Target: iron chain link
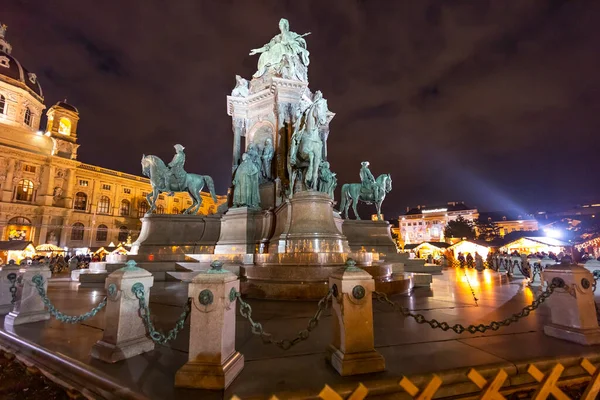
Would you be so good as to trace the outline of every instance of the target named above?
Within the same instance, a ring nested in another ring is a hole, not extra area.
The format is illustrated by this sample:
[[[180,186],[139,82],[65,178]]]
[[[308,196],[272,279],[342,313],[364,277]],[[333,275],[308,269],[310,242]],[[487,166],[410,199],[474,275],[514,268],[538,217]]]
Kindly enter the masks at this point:
[[[15,273],[8,273],[7,278],[11,284],[9,288],[9,292],[11,293],[11,304],[14,304],[16,301],[16,295],[17,289],[16,285],[17,279],[17,274]]]
[[[596,290],[598,280],[600,277],[600,270],[595,270],[591,273],[593,274],[594,281],[592,284],[592,291],[595,292]]]
[[[73,324],[81,322],[95,316],[100,310],[106,306],[107,300],[106,295],[104,298],[98,305],[88,312],[77,316],[72,316],[64,314],[56,309],[55,307],[47,296],[44,287],[44,278],[40,275],[35,275],[32,280],[42,301],[47,308],[51,315],[61,322],[69,323]]]
[[[296,337],[291,340],[277,340],[273,338],[272,334],[264,331],[264,329],[260,323],[254,321],[252,317],[252,307],[241,298],[241,293],[236,292],[236,297],[240,304],[240,314],[250,322],[251,330],[254,335],[260,336],[264,344],[273,344],[282,349],[287,350],[302,341],[307,340],[310,336],[311,331],[317,327],[323,312],[327,307],[333,295],[333,291],[331,288],[323,298],[319,300],[317,311],[313,317],[309,321],[306,329],[299,331]]]
[[[188,298],[184,306],[184,310],[177,321],[174,328],[169,331],[166,335],[161,332],[156,330],[151,320],[150,315],[151,315],[149,307],[146,305],[145,292],[143,285],[133,284],[132,291],[138,300],[140,315],[151,339],[156,343],[163,345],[175,339],[180,331],[184,328],[185,322],[191,311],[191,303],[192,299]]]
[[[451,330],[458,334],[465,332],[473,334],[480,332],[483,333],[489,330],[495,331],[502,327],[508,326],[513,323],[518,321],[523,318],[529,316],[531,312],[535,310],[551,295],[557,287],[564,287],[561,285],[553,283],[536,299],[529,305],[525,307],[518,313],[513,314],[511,317],[498,321],[493,321],[488,324],[469,325],[465,327],[461,324],[450,325],[448,322],[440,322],[435,319],[427,319],[424,315],[413,313],[408,309],[399,305],[398,303],[391,301],[385,293],[375,291],[374,294],[379,302],[388,304],[401,313],[405,317],[410,317],[420,324],[429,324],[431,328],[446,331]]]

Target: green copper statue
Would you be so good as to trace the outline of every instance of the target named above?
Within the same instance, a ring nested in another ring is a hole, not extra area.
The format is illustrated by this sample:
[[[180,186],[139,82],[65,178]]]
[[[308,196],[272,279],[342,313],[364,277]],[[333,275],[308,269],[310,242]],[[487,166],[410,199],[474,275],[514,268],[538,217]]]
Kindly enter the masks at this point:
[[[175,192],[188,192],[193,200],[193,204],[184,211],[185,214],[196,214],[200,208],[202,203],[200,192],[207,185],[215,204],[217,201],[213,181],[211,177],[207,175],[200,175],[187,173],[184,169],[185,157],[183,146],[178,144],[174,146],[176,150],[176,154],[171,162],[167,166],[159,157],[152,155],[143,155],[141,162],[143,175],[150,179],[152,187],[152,193],[148,194],[147,198],[150,208],[146,214],[149,215],[156,209],[156,201],[161,193],[167,193],[171,195]]]
[[[333,200],[334,196],[334,191],[337,185],[337,181],[336,174],[331,171],[329,162],[325,161],[322,161],[319,170],[319,182],[318,189],[320,192],[327,193]]]
[[[233,207],[244,207],[259,208],[260,206],[259,179],[261,171],[259,165],[251,157],[247,152],[242,155],[242,161],[235,171],[233,182],[234,189],[233,198]]]
[[[346,184],[342,185],[340,210],[343,214],[344,219],[348,219],[348,210],[351,204],[356,219],[360,220],[357,210],[357,202],[361,201],[367,204],[376,204],[378,220],[382,220],[381,211],[381,206],[386,194],[392,190],[392,180],[390,174],[382,174],[375,180],[369,168],[369,162],[366,161],[361,163],[361,169],[360,173],[361,183]]]
[[[266,44],[259,48],[251,50],[250,55],[261,54],[259,58],[257,72],[252,76],[255,78],[261,78],[271,67],[277,74],[282,75],[282,70],[285,70],[285,78],[292,79],[295,77],[303,81],[307,81],[307,68],[309,64],[309,53],[307,49],[306,42],[303,37],[311,33],[302,35],[289,31],[289,23],[287,19],[282,18],[279,23],[280,33],[274,37]]]

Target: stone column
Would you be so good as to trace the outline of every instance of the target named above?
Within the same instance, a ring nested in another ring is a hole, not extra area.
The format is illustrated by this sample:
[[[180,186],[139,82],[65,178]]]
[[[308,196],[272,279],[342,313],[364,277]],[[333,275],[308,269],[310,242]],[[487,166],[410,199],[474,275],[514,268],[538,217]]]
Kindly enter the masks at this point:
[[[600,328],[598,324],[592,283],[594,279],[592,274],[586,269],[575,264],[563,263],[562,264],[549,266],[542,272],[542,280],[549,285],[553,283],[564,282],[566,288],[556,288],[547,301],[551,312],[551,323],[544,326],[544,334],[584,345],[594,345],[600,343]]]
[[[17,325],[33,322],[48,320],[50,315],[45,306],[32,279],[36,275],[41,275],[43,278],[45,292],[47,292],[48,280],[52,275],[47,264],[33,264],[26,267],[24,272],[21,275],[21,284],[17,286],[17,300],[14,305],[13,309],[5,318],[4,324],[11,327]]]
[[[11,280],[16,280],[17,276],[19,273],[20,267],[16,265],[14,261],[10,263],[1,267],[0,268],[0,315],[6,315],[12,310],[14,305],[12,301],[12,294],[10,290],[12,286]],[[16,283],[15,286],[16,289]]]
[[[148,337],[146,328],[140,315],[139,302],[132,290],[134,285],[141,284],[145,291],[146,306],[148,305],[150,293],[154,278],[150,272],[136,266],[135,261],[128,261],[127,266],[110,273],[105,282],[108,299],[105,314],[105,328],[102,339],[92,347],[91,356],[106,362],[112,363],[154,350],[154,342]]]
[[[212,269],[195,277],[189,285],[189,295],[192,299],[190,325],[189,360],[175,375],[175,386],[217,390],[227,388],[244,367],[244,357],[235,348],[236,297],[235,293],[239,291],[239,281],[236,275],[228,271],[222,269],[222,262],[214,261],[211,265]]]
[[[53,202],[54,194],[54,181],[56,170],[56,166],[46,165],[45,164],[41,179],[43,186],[41,192],[39,204],[48,206],[52,206]]]
[[[244,119],[240,118],[233,117],[232,124],[233,122],[233,131],[234,135],[233,144],[232,169],[232,173],[235,171],[241,160],[241,138],[244,126]]]
[[[75,195],[74,190],[76,175],[75,167],[72,169],[68,169],[67,176],[67,186],[65,196],[65,201],[64,206],[68,209],[73,209],[73,200]],[[92,197],[90,195],[90,200]]]
[[[369,273],[355,266],[354,260],[349,259],[345,267],[333,273],[329,279],[329,287],[333,289],[334,334],[333,342],[328,349],[327,359],[333,367],[343,376],[385,371],[385,361],[382,355],[374,349],[373,314],[372,305],[372,293],[375,287],[373,278]]]
[[[15,171],[15,159],[11,158],[8,163],[7,175],[5,180],[5,184],[3,188],[2,197],[2,201],[6,202],[10,202],[12,201],[14,182],[13,184],[13,179]]]

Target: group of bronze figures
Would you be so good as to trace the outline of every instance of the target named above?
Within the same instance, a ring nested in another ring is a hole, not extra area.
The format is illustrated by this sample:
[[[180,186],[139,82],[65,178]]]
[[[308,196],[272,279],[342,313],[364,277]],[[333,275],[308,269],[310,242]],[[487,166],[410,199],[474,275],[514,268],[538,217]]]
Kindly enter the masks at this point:
[[[317,191],[328,194],[333,200],[337,181],[336,174],[332,172],[327,157],[326,144],[329,120],[332,114],[328,111],[327,101],[319,90],[312,94],[307,88],[294,112],[291,136],[287,150],[287,175],[278,177],[287,186],[281,195],[291,199],[296,191]],[[150,205],[149,214],[155,210],[157,197],[163,192],[170,194],[177,191],[187,191],[195,202],[183,213],[196,214],[201,206],[200,190],[206,185],[216,203],[212,178],[205,175],[187,174],[184,169],[185,157],[183,145],[175,145],[176,155],[168,166],[156,156],[142,156],[142,173],[151,179],[153,191],[146,197]],[[309,54],[304,36],[290,31],[288,20],[282,19],[279,25],[281,32],[263,46],[251,51],[251,55],[260,54],[257,73],[252,78],[257,79],[268,73],[280,78],[307,81],[307,69],[309,62]],[[260,184],[275,180],[272,175],[275,137],[270,137],[256,142],[248,143],[240,163],[234,171],[232,180],[233,190],[231,201],[233,207],[261,208]],[[376,180],[369,168],[369,162],[363,161],[360,173],[361,183],[342,185],[340,209],[346,219],[351,205],[358,220],[357,205],[359,201],[376,205],[378,218],[382,220],[381,205],[386,195],[393,188],[390,174],[382,174]],[[247,97],[250,92],[249,82],[237,75],[237,84],[231,95],[237,97]]]

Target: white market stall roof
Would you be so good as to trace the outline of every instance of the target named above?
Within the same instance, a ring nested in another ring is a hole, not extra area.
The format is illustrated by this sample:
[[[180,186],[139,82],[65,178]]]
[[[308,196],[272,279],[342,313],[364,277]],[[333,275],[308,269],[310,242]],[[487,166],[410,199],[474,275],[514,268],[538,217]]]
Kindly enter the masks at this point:
[[[530,237],[528,236],[520,238],[508,243],[501,247],[501,250],[517,247],[544,247],[542,246],[559,248],[572,246],[567,242],[555,238],[545,237]]]
[[[36,251],[45,252],[64,252],[64,249],[52,244],[42,244],[35,247]]]

